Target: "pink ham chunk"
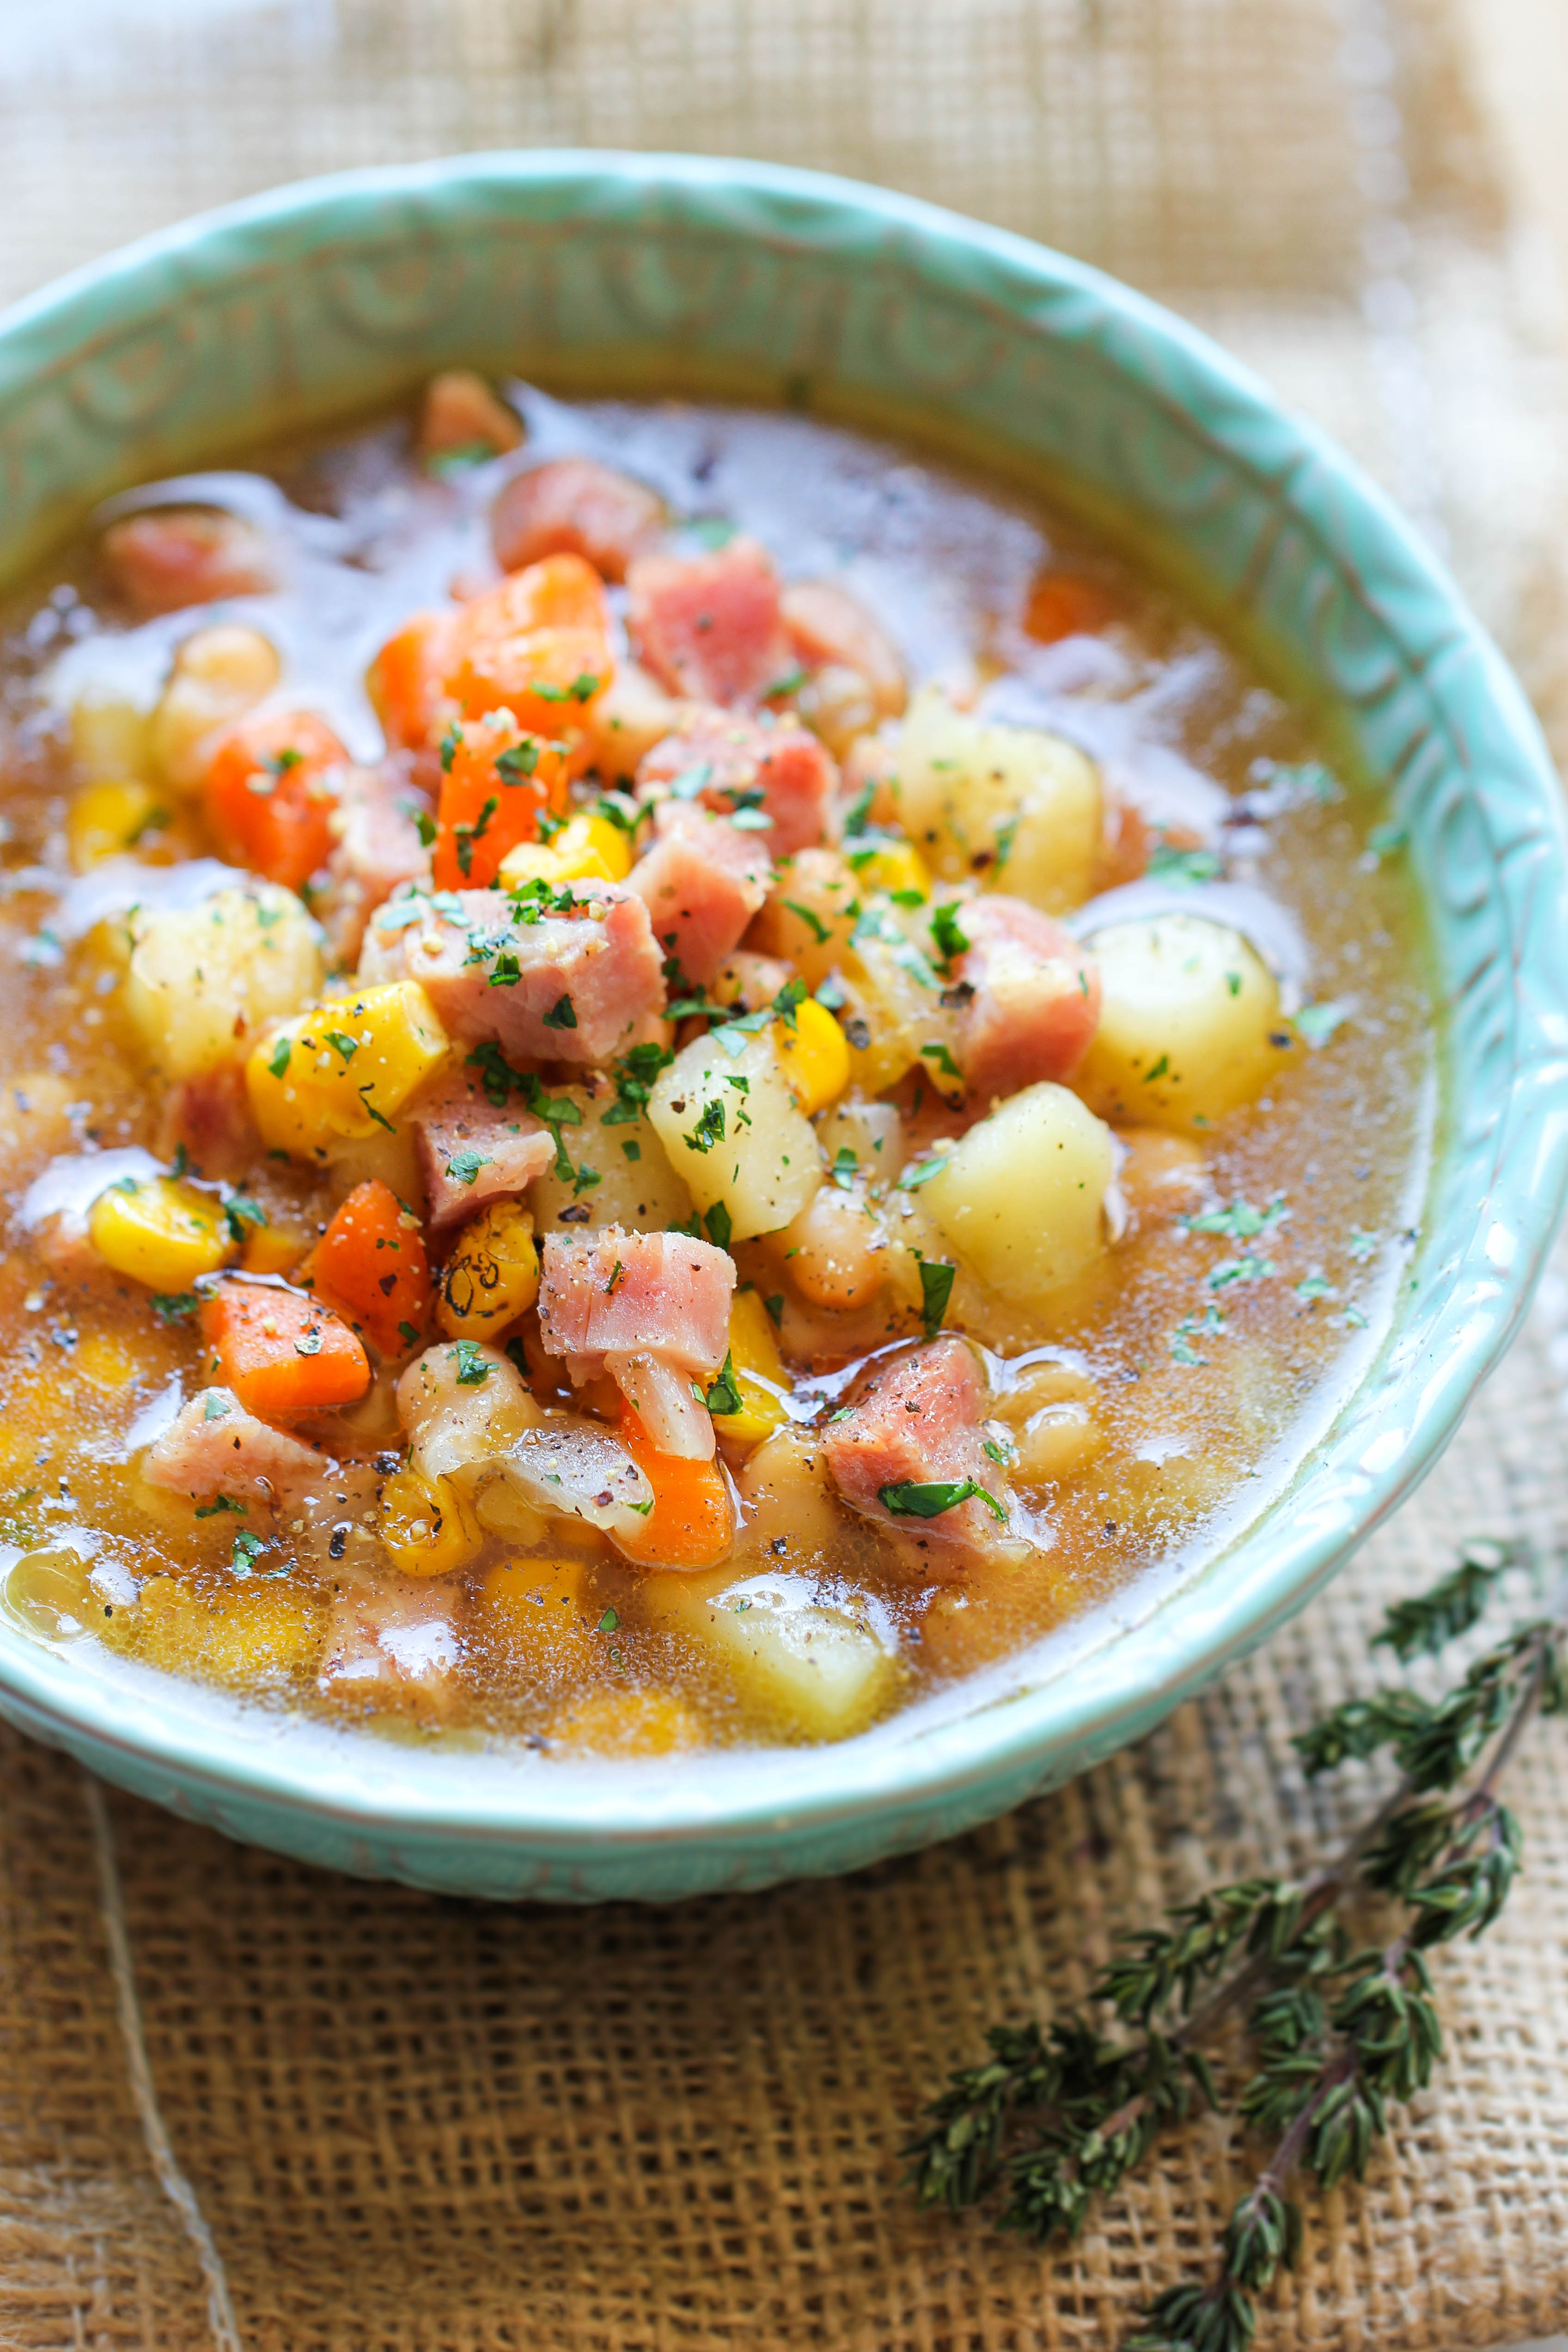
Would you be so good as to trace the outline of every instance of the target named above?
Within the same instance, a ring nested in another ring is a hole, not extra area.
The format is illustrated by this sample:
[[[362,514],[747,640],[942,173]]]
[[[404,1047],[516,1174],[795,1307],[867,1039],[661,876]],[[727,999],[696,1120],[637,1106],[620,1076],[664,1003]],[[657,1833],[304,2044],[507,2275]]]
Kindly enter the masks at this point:
[[[684,1234],[632,1233],[612,1226],[596,1235],[548,1235],[544,1243],[538,1307],[541,1339],[547,1351],[585,1366],[588,1378],[611,1356],[653,1355],[681,1373],[711,1377],[722,1365],[728,1349],[729,1309],[737,1272],[726,1251]]]
[[[549,1060],[599,1066],[650,1034],[665,1000],[660,954],[643,898],[621,886],[580,883],[570,911],[549,911],[529,923],[523,914],[538,911],[540,900],[526,901],[520,913],[500,891],[478,890],[438,894],[434,900],[396,901],[369,924],[358,975],[365,984],[410,979],[423,985],[447,1033],[466,1045],[495,1041],[512,1062]]]
[[[630,593],[629,627],[642,661],[670,691],[709,703],[729,704],[758,700],[795,665],[781,615],[779,583],[766,551],[754,540],[737,536],[717,551],[695,557],[645,556],[632,564],[626,576]]]
[[[1022,899],[994,894],[967,901],[957,910],[960,929],[972,944],[956,966],[956,1053],[968,1090],[984,1099],[1005,1097],[1042,1080],[1063,1081],[1079,1065],[1092,1042],[1100,1016],[1101,978],[1092,956],[1062,928]]]
[[[225,1065],[172,1084],[162,1105],[156,1134],[157,1155],[167,1162],[175,1160],[183,1150],[193,1173],[212,1181],[238,1181],[260,1156],[259,1139],[251,1116],[242,1065]]]
[[[491,1103],[472,1073],[459,1072],[417,1100],[411,1114],[417,1135],[432,1231],[438,1233],[460,1222],[492,1199],[519,1195],[550,1166],[557,1150],[550,1133],[533,1115],[514,1107],[499,1108]]]
[[[329,818],[335,844],[328,860],[329,887],[314,895],[312,908],[326,928],[336,964],[347,968],[358,960],[368,919],[401,887],[428,875],[431,858],[420,837],[415,817],[429,797],[412,782],[410,756],[396,753],[375,768],[349,768],[334,780],[338,803]]]
[[[152,616],[221,599],[268,593],[277,585],[274,564],[263,535],[239,516],[206,509],[162,507],[138,514],[110,526],[101,541],[101,556],[117,587],[140,616]]]
[[[663,502],[648,487],[591,458],[565,457],[516,476],[499,493],[491,514],[492,544],[502,571],[516,571],[554,553],[570,552],[581,556],[609,582],[623,582],[631,563],[656,544],[665,521]]]
[[[930,1547],[992,1551],[1008,1530],[990,1506],[972,1496],[927,1517],[910,1507],[896,1511],[881,1498],[888,1490],[924,1489],[976,1482],[1006,1510],[1008,1495],[998,1466],[984,1451],[987,1384],[971,1349],[957,1337],[944,1336],[878,1372],[844,1419],[828,1423],[821,1440],[831,1473],[844,1501],[865,1517]]]
[[[655,842],[629,875],[627,886],[643,899],[661,954],[677,967],[682,981],[703,986],[715,978],[767,898],[770,876],[768,855],[758,835],[697,807],[673,801],[659,805]]]
[[[149,1484],[209,1504],[221,1493],[238,1505],[287,1507],[330,1475],[333,1465],[320,1452],[250,1414],[228,1389],[210,1386],[194,1395],[150,1447],[142,1461],[142,1475]]]
[[[462,1654],[463,1591],[453,1584],[393,1576],[371,1584],[347,1583],[338,1591],[329,1612],[318,1685],[325,1696],[379,1708],[393,1703],[434,1718],[447,1715],[457,1694],[457,1674]]]
[[[813,670],[831,666],[853,670],[864,683],[878,719],[897,717],[905,708],[907,688],[901,661],[894,646],[868,610],[849,591],[832,582],[811,581],[794,583],[784,591],[780,609],[798,660]]]
[[[721,814],[755,806],[769,821],[759,835],[769,856],[779,859],[822,842],[829,808],[839,783],[838,765],[818,739],[793,719],[760,719],[712,709],[691,713],[678,730],[655,745],[638,766],[637,782],[645,798],[679,782],[683,791]]]

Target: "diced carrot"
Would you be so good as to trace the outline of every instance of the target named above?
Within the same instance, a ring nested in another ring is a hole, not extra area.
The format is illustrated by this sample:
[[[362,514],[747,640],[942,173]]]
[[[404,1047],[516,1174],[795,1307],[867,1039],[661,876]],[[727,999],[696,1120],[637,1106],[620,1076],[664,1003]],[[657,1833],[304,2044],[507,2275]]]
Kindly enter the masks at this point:
[[[444,688],[471,719],[505,707],[527,731],[567,742],[570,772],[579,773],[587,761],[587,719],[591,708],[610,685],[613,667],[603,584],[592,567],[577,555],[560,553],[527,567],[465,604],[456,618]]]
[[[419,1219],[403,1208],[387,1183],[374,1178],[358,1185],[340,1205],[310,1258],[308,1273],[315,1297],[355,1326],[382,1357],[394,1358],[404,1354],[423,1338],[431,1305],[430,1267]]]
[[[311,713],[271,710],[246,717],[220,737],[205,782],[205,812],[221,854],[271,880],[298,889],[326,859],[334,845],[330,820],[337,801],[332,774],[349,762],[349,752],[332,730]]]
[[[1047,572],[1039,574],[1031,585],[1024,617],[1025,631],[1039,642],[1051,644],[1074,635],[1097,633],[1116,617],[1117,607],[1108,591],[1093,581],[1071,573]]]
[[[729,1553],[734,1538],[734,1512],[722,1468],[716,1459],[705,1461],[665,1454],[653,1447],[641,1421],[629,1406],[623,1408],[619,1433],[623,1444],[653,1486],[653,1504],[635,1538],[618,1534],[617,1541],[629,1557],[649,1564],[681,1570],[697,1570],[717,1564]]]
[[[525,730],[505,709],[454,728],[442,745],[443,775],[438,803],[433,868],[434,886],[443,889],[487,887],[495,881],[502,861],[512,847],[538,840],[540,813],[565,810],[569,754],[559,740]]]
[[[245,1406],[260,1419],[277,1422],[351,1402],[364,1394],[371,1377],[365,1348],[346,1323],[314,1298],[282,1286],[225,1280],[203,1304],[200,1325],[210,1349],[209,1377],[232,1390]]]
[[[450,662],[458,616],[455,613],[423,612],[413,614],[374,656],[366,676],[366,689],[392,748],[416,750],[429,746],[437,732],[444,694],[444,678]]]

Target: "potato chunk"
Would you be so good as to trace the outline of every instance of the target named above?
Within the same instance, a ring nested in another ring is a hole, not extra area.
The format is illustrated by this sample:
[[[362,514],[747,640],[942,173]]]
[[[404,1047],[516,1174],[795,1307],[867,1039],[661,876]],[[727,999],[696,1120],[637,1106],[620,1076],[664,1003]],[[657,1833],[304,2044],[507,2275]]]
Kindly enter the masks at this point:
[[[1078,1090],[1097,1113],[1119,1124],[1141,1124],[1184,1131],[1210,1123],[1260,1093],[1286,1052],[1274,977],[1237,931],[1203,917],[1169,913],[1109,926],[1092,938],[1103,988],[1099,1029],[1077,1080]]]
[[[956,709],[938,688],[928,688],[915,698],[898,743],[891,787],[898,815],[935,873],[948,880],[976,879],[986,888],[1000,887],[1052,914],[1081,905],[1091,894],[1103,825],[1102,787],[1097,769],[1078,747],[1044,730],[988,722]]]
[[[895,1648],[873,1621],[867,1596],[831,1581],[773,1572],[730,1581],[677,1577],[649,1580],[644,1604],[661,1622],[675,1627],[725,1670],[741,1696],[782,1738],[841,1740],[865,1728],[892,1703],[900,1679]]]
[[[694,1040],[656,1082],[647,1113],[677,1174],[684,1179],[712,1237],[723,1244],[779,1229],[802,1209],[823,1181],[821,1153],[814,1131],[795,1104],[770,1034],[747,1036],[737,1054],[730,1051],[720,1034]]]
[[[690,1220],[692,1202],[685,1184],[673,1169],[659,1135],[645,1116],[627,1119],[614,1094],[601,1081],[595,1092],[580,1087],[552,1089],[552,1098],[569,1097],[580,1113],[580,1123],[564,1123],[559,1130],[570,1172],[559,1173],[559,1160],[529,1187],[528,1200],[538,1233],[596,1231],[615,1223],[635,1232],[658,1232]]]
[[[162,1076],[176,1081],[244,1061],[260,1030],[310,999],[321,982],[322,966],[318,930],[291,890],[263,883],[253,891],[227,889],[187,911],[145,912],[131,919],[132,951],[125,992],[126,1010]]]
[[[967,1132],[920,1194],[946,1243],[979,1280],[1024,1311],[1039,1307],[1089,1268],[1105,1249],[1103,1202],[1113,1173],[1114,1159],[1110,1130],[1064,1087],[1044,1081],[1011,1097]]]
[[[167,782],[187,794],[197,791],[204,781],[220,732],[259,704],[277,682],[282,667],[276,648],[261,632],[240,625],[222,624],[194,632],[176,650],[171,676],[149,724],[148,740],[152,761]]]

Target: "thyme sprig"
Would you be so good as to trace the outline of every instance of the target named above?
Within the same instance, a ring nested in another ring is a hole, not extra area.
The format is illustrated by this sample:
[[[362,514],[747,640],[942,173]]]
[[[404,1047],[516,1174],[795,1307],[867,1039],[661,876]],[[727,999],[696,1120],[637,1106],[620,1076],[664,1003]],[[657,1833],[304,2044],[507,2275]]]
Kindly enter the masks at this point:
[[[1325,2191],[1350,2175],[1362,2179],[1394,2103],[1425,2086],[1443,2049],[1427,1955],[1438,1945],[1487,1930],[1505,1905],[1521,1858],[1521,1831],[1498,1786],[1535,1714],[1568,1712],[1568,1585],[1545,1615],[1518,1626],[1475,1660],[1457,1685],[1435,1700],[1399,1685],[1342,1703],[1293,1742],[1310,1775],[1386,1753],[1399,1771],[1394,1790],[1322,1870],[1303,1881],[1261,1877],[1221,1886],[1168,1911],[1164,1924],[1124,1937],[1082,2008],[1050,2022],[993,2027],[985,2063],[956,2073],[904,2153],[922,2204],[993,2205],[998,2223],[1040,2243],[1079,2234],[1096,2199],[1115,2193],[1163,2131],[1205,2105],[1273,2146],[1229,2217],[1215,2275],[1170,2286],[1144,2313],[1125,2352],[1248,2352],[1259,2325],[1258,2299],[1298,2257],[1303,2223],[1291,2184],[1303,2173]],[[1506,1571],[1526,1563],[1524,1547],[1476,1541],[1434,1588],[1389,1610],[1377,1641],[1401,1660],[1435,1654],[1478,1624]],[[1228,2020],[1242,2021],[1251,2071],[1222,2084],[1206,2047]],[[1394,1906],[1393,1932],[1371,1946],[1352,1937],[1352,1918],[1375,1900]]]

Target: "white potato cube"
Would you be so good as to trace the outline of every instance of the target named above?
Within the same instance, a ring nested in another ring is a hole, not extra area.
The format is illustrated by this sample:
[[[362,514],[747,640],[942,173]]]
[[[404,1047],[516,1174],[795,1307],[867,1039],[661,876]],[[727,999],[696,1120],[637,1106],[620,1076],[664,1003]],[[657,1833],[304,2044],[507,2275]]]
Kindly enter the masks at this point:
[[[1103,832],[1103,796],[1098,769],[1078,747],[1044,730],[986,721],[955,709],[939,688],[928,687],[914,699],[898,741],[892,788],[901,821],[936,874],[950,881],[970,879],[1021,898],[1051,914],[1081,905],[1091,895]]]
[[[204,782],[219,734],[261,702],[277,682],[281,665],[276,649],[267,638],[252,627],[223,623],[193,633],[176,650],[172,675],[150,722],[151,756],[167,782],[185,793],[196,792]]]
[[[252,890],[225,889],[191,910],[144,912],[131,919],[132,950],[126,984],[126,1009],[162,1076],[177,1081],[245,1060],[263,1028],[309,1003],[320,988],[323,973],[319,931],[292,891],[265,883]]]
[[[1042,1082],[1014,1096],[967,1131],[919,1197],[948,1248],[983,1284],[1025,1312],[1040,1306],[1090,1268],[1106,1248],[1103,1204],[1115,1168],[1110,1130],[1066,1087]]]
[[[726,1042],[723,1031],[693,1041],[654,1086],[648,1114],[676,1175],[684,1181],[711,1234],[716,1227],[709,1212],[721,1209],[718,1230],[736,1241],[777,1230],[789,1223],[821,1186],[823,1171],[816,1133],[796,1107],[768,1031]]]
[[[604,1118],[618,1108],[617,1097],[601,1083],[596,1096],[580,1087],[552,1090],[553,1099],[566,1094],[580,1113],[580,1123],[562,1125],[559,1133],[574,1171],[585,1167],[599,1176],[599,1183],[582,1186],[577,1174],[563,1178],[552,1169],[528,1190],[528,1200],[538,1234],[558,1231],[594,1232],[613,1223],[633,1232],[661,1232],[690,1219],[692,1203],[686,1186],[672,1169],[661,1139],[645,1116],[626,1123]],[[578,1218],[563,1223],[561,1211],[575,1207],[589,1210],[586,1225]]]
[[[1239,932],[1196,914],[1168,913],[1110,926],[1094,933],[1091,943],[1102,977],[1102,1010],[1096,1036],[1076,1081],[1078,1090],[1097,1112],[1116,1123],[1160,1127],[1183,1131],[1211,1123],[1260,1093],[1278,1068],[1285,1047],[1272,1042],[1283,1033],[1274,977]]]
[[[843,1739],[864,1729],[893,1704],[901,1673],[891,1633],[879,1621],[875,1603],[863,1594],[830,1580],[772,1572],[715,1584],[715,1579],[670,1576],[650,1580],[649,1612],[678,1630],[725,1670],[742,1698],[779,1736],[816,1740]]]

